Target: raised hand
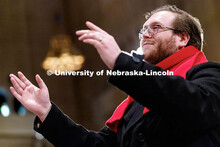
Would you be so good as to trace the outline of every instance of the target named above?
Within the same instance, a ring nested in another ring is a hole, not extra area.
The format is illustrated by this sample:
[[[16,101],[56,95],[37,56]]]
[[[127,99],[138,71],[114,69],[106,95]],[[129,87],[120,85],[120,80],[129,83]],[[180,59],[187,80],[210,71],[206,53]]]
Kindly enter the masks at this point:
[[[76,31],[76,35],[79,35],[79,40],[83,41],[85,43],[93,45],[97,50],[100,56],[103,61],[108,67],[109,69],[113,69],[115,62],[117,58],[121,51],[121,50],[113,37],[103,30],[97,26],[92,23],[87,21],[86,24],[89,29],[87,30],[82,30]]]
[[[49,93],[47,87],[39,75],[35,75],[37,76],[35,77],[38,84],[39,88],[35,86],[20,72],[18,72],[18,77],[13,74],[10,74],[10,79],[12,83],[13,87],[10,87],[10,89],[12,93],[17,99],[17,100],[21,102],[21,104],[25,107],[30,111],[37,115],[42,122],[44,121],[49,112],[51,108],[51,103],[49,97]]]

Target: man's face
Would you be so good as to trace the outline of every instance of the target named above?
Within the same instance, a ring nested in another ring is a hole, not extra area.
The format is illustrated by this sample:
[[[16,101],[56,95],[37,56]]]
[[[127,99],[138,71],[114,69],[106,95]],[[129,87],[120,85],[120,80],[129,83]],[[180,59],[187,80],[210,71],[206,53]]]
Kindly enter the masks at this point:
[[[151,37],[146,30],[143,34],[143,38],[140,43],[142,47],[143,52],[145,56],[145,60],[152,64],[156,64],[163,60],[172,54],[179,50],[177,38],[177,35],[174,34],[172,30],[168,29],[160,28],[162,29],[158,29],[158,33],[156,35],[152,36]],[[144,23],[143,28],[147,28],[147,27],[155,25],[159,25],[167,27],[173,28],[172,23],[175,17],[175,14],[171,12],[167,11],[159,11],[154,14]]]

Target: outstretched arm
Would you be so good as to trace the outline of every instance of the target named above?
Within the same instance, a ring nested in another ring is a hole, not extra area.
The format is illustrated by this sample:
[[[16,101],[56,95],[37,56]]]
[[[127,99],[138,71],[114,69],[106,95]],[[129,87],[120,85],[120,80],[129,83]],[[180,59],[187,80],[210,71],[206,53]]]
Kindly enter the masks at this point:
[[[110,147],[115,146],[116,140],[116,133],[110,130],[109,128],[105,127],[101,130],[97,132],[90,131],[79,125],[74,123],[71,119],[67,116],[57,107],[53,103],[53,107],[49,98],[49,93],[47,87],[39,75],[36,75],[36,80],[38,84],[39,88],[35,86],[20,72],[18,72],[18,77],[10,73],[10,79],[13,85],[10,89],[13,95],[30,111],[37,115],[34,125],[34,129],[39,132],[47,139],[56,146],[60,146],[64,147],[75,146],[87,147],[92,146],[103,146]],[[36,124],[40,121],[37,119],[40,119],[42,123],[40,127]]]
[[[13,74],[10,74],[10,79],[13,85],[13,86],[10,87],[10,89],[12,93],[17,99],[17,100],[21,102],[21,104],[25,107],[30,111],[37,115],[42,122],[44,121],[48,114],[51,108],[51,104],[47,87],[44,82],[40,77],[39,75],[35,75],[37,76],[35,77],[38,84],[39,88],[34,85],[20,72],[18,72],[18,77]]]

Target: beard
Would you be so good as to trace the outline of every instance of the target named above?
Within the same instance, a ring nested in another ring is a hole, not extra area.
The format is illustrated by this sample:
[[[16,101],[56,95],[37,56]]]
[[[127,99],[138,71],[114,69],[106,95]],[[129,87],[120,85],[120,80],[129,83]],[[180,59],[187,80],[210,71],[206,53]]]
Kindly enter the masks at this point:
[[[178,47],[176,45],[176,41],[174,37],[172,36],[170,40],[165,41],[161,42],[156,46],[156,50],[151,51],[145,56],[145,60],[151,64],[156,64],[160,62],[171,55],[178,51]]]

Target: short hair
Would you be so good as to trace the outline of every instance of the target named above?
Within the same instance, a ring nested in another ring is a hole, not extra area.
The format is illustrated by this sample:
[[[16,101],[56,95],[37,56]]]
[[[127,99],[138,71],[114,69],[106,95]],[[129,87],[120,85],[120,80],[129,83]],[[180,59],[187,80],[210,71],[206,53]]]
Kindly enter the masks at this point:
[[[176,16],[173,22],[174,32],[176,34],[182,33],[184,32],[189,34],[190,35],[190,39],[187,44],[186,46],[192,45],[196,47],[200,50],[204,49],[203,48],[204,36],[203,30],[200,23],[198,18],[194,17],[188,13],[178,8],[174,5],[165,5],[160,7],[159,7],[150,12],[149,11],[146,15],[145,13],[145,17],[147,20],[154,14],[161,11],[169,11],[175,14],[176,14]]]

